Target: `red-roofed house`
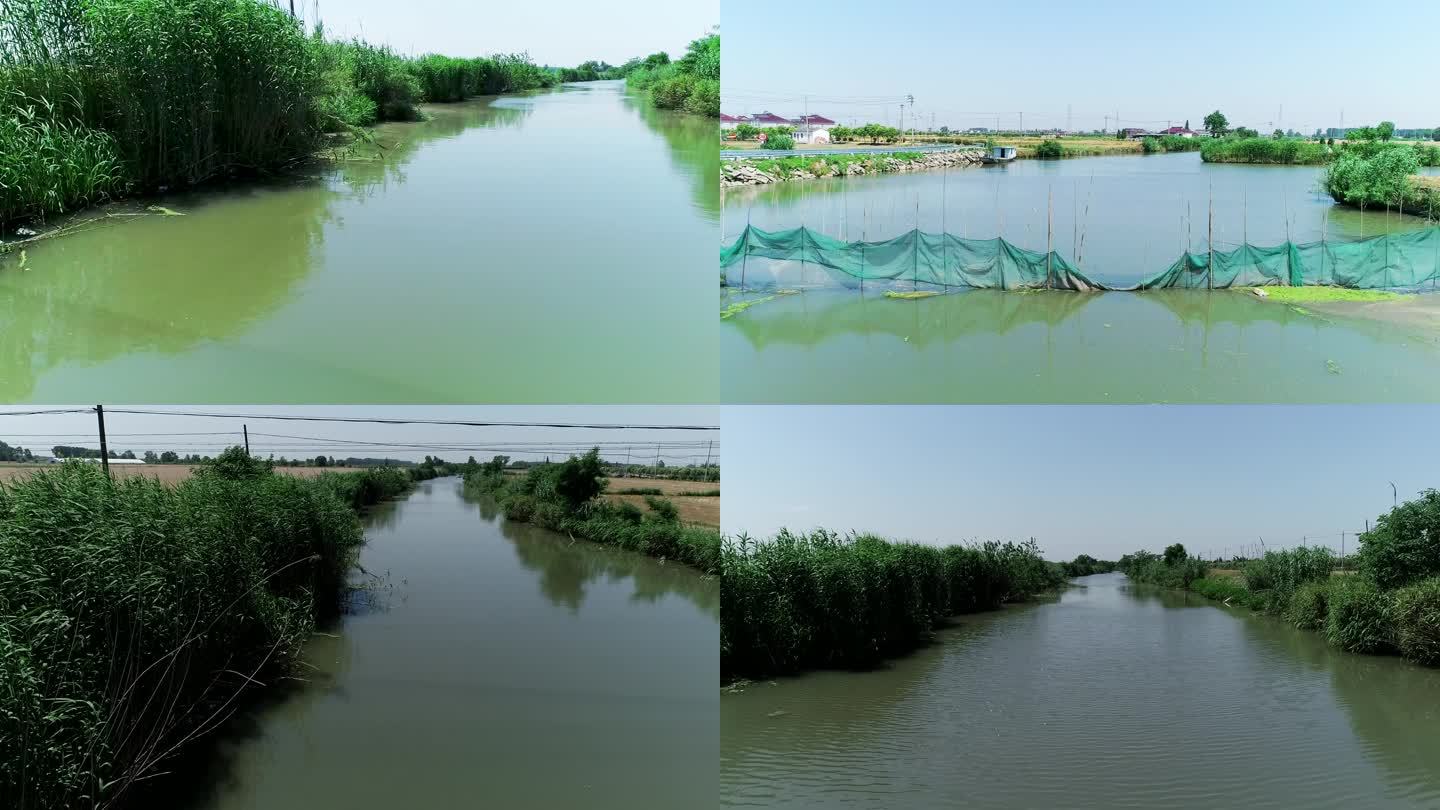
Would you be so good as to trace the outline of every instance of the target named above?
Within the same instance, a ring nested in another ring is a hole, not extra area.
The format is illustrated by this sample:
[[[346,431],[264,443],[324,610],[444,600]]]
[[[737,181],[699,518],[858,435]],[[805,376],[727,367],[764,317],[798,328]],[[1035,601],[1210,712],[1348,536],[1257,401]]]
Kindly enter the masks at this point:
[[[776,126],[793,124],[790,120],[784,118],[767,111],[762,113],[751,115],[749,123],[760,126]]]
[[[1162,135],[1177,136],[1187,138],[1195,137],[1195,133],[1187,128],[1182,126],[1173,126],[1159,132]]]

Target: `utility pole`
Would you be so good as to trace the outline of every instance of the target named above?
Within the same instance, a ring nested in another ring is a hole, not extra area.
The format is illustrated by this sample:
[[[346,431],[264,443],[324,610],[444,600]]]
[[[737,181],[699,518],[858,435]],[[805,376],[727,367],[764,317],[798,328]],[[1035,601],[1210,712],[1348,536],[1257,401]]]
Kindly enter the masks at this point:
[[[103,470],[106,476],[110,478],[110,471],[108,461],[108,448],[104,420],[103,405],[97,404],[95,410],[97,415],[100,447],[100,452]]]
[[[246,455],[250,456],[250,447],[248,439],[248,425],[242,423],[242,430],[244,438],[244,443]]]

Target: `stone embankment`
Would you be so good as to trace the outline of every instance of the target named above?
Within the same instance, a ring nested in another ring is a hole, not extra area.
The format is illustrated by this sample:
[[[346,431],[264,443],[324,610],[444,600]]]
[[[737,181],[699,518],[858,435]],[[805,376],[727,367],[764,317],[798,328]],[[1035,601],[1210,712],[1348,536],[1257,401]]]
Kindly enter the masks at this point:
[[[918,153],[878,153],[871,155],[776,155],[767,158],[727,160],[721,162],[721,186],[759,185],[789,181],[844,176],[925,171],[950,167],[961,167],[979,164],[984,151],[978,148]]]

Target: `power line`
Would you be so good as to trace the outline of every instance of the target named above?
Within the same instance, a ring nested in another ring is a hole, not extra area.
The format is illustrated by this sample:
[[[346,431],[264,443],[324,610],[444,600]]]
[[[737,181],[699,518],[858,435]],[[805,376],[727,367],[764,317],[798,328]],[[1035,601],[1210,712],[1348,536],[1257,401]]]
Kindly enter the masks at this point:
[[[106,411],[112,414],[148,415],[259,420],[350,423],[401,425],[427,424],[478,427],[531,427],[564,429],[718,431],[719,426],[690,425],[587,423],[457,420],[381,417],[320,416],[291,414],[257,414],[151,410],[139,409],[111,408]],[[77,413],[94,412],[90,409],[79,410],[44,412],[38,413]]]

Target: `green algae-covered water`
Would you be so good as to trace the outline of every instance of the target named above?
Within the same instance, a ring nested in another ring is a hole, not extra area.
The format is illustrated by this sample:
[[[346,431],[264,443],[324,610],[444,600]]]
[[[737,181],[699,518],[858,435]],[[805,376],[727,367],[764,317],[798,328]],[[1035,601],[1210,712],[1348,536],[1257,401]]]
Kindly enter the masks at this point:
[[[110,216],[88,231],[31,245],[22,269],[15,254],[0,261],[0,402],[309,402],[699,402],[716,400],[713,247],[718,219],[717,143],[710,120],[655,111],[614,81],[429,107],[430,121],[381,125],[374,134],[380,147],[357,146],[346,161],[316,165],[303,178],[141,201],[88,213],[131,214],[155,203],[185,215]],[[641,366],[666,373],[634,374]]]
[[[720,323],[722,396],[726,402],[1278,402],[1440,402],[1440,295],[1428,292],[1413,301],[1404,317],[1387,317],[1384,307],[1345,315],[1263,301],[1238,291],[1162,291],[1134,294],[960,292],[917,301],[884,299],[881,285],[842,289],[815,267],[751,259],[745,269],[753,294],[722,293],[722,303],[793,287],[806,291],[757,305]],[[999,234],[1023,247],[1045,250],[1048,218],[1053,217],[1053,246],[1097,280],[1125,285],[1164,268],[1185,249],[1206,250],[1210,199],[1215,199],[1215,249],[1230,249],[1244,239],[1253,244],[1348,238],[1425,227],[1426,219],[1394,211],[1364,212],[1336,207],[1318,188],[1322,170],[1314,167],[1207,165],[1194,153],[1016,162],[1007,166],[789,183],[726,190],[723,228],[732,238],[747,222],[768,230],[804,225],[850,239],[883,239],[916,227],[985,239]]]

